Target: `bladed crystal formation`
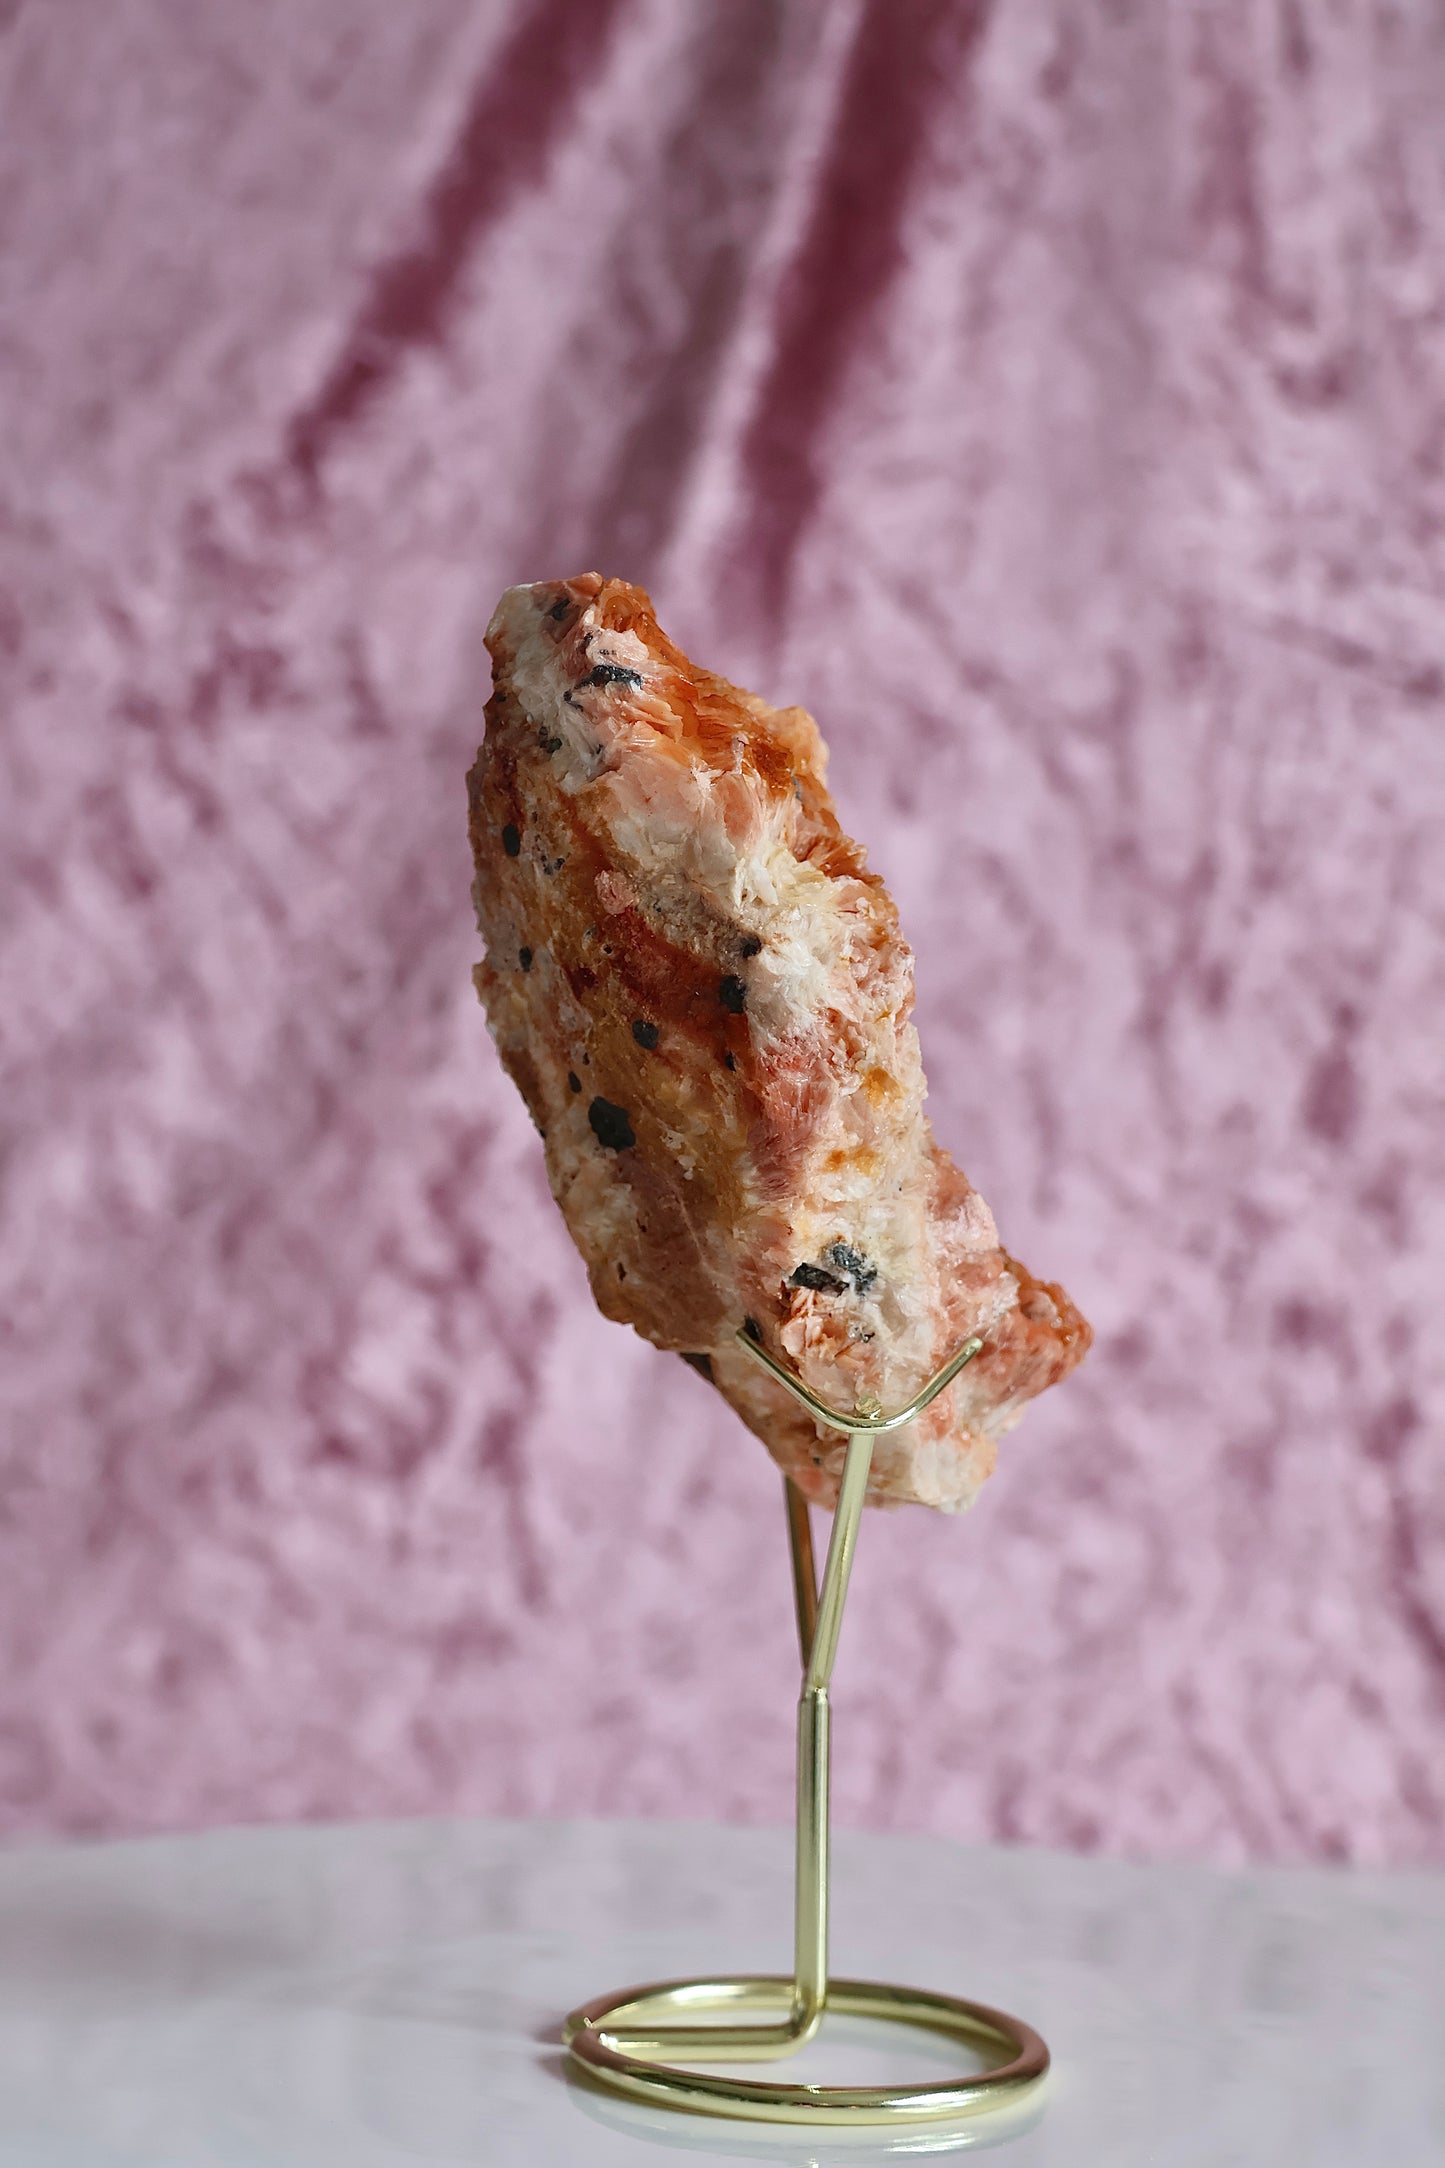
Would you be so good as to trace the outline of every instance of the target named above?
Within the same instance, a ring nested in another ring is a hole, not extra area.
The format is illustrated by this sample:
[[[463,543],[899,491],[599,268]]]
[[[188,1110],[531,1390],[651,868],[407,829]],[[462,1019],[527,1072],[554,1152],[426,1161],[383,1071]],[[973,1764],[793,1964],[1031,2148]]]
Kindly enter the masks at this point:
[[[692,665],[659,629],[645,593],[591,574],[508,590],[487,632],[495,677],[484,742],[469,779],[476,908],[486,951],[475,978],[498,1050],[543,1136],[549,1179],[604,1313],[685,1357],[714,1383],[809,1499],[834,1503],[846,1441],[813,1421],[736,1343],[743,1325],[830,1405],[901,1407],[966,1337],[981,1336],[983,1350],[913,1426],[877,1440],[869,1500],[956,1509],[971,1503],[1024,1404],[1082,1360],[1091,1330],[1060,1289],[1036,1280],[1001,1248],[990,1209],[930,1133],[913,1006],[912,959],[887,890],[839,824],[825,785],[826,749],[811,716],[777,708]]]

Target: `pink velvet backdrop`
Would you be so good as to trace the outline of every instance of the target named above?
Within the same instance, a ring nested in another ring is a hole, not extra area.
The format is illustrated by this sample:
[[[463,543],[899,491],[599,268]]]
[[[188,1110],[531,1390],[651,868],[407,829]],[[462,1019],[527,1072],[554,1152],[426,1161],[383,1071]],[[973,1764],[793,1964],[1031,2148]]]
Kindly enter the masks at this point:
[[[0,1814],[11,1829],[124,1831],[248,1818],[468,1811],[787,1815],[793,1660],[778,1481],[698,1378],[597,1317],[473,999],[463,783],[489,683],[481,629],[504,583],[598,567],[648,584],[667,627],[703,661],[823,719],[842,809],[897,892],[914,944],[934,1117],[1034,1269],[1064,1279],[1100,1329],[1086,1372],[1029,1417],[972,1517],[871,1516],[841,1656],[836,1784],[846,1820],[1163,1854],[1439,1858],[1445,1826],[1445,1497],[1441,1465],[1445,840],[1445,26],[1433,1],[1320,8],[1289,0],[565,4],[13,0],[0,11],[5,745]]]

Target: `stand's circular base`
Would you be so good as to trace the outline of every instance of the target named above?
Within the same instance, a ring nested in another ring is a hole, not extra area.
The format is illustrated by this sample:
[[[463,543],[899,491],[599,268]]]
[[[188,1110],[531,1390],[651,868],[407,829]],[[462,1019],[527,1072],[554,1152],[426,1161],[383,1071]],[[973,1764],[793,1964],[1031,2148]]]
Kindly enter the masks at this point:
[[[766,2018],[775,2023],[788,2016],[795,1990],[791,1977],[747,1976],[710,1981],[669,1981],[602,1996],[571,2013],[563,2032],[571,2061],[590,2077],[617,2092],[657,2105],[732,2118],[819,2125],[891,2125],[966,2117],[1007,2105],[1018,2108],[1039,2090],[1049,2068],[1049,2052],[1042,2038],[1023,2022],[983,2005],[932,1992],[848,1979],[829,1979],[826,2007],[843,2014],[912,2024],[945,2034],[996,2059],[986,2070],[959,2079],[892,2087],[834,2087],[734,2078],[664,2062],[656,2053],[627,2052],[618,2042],[628,2034],[694,2022],[709,2013]]]

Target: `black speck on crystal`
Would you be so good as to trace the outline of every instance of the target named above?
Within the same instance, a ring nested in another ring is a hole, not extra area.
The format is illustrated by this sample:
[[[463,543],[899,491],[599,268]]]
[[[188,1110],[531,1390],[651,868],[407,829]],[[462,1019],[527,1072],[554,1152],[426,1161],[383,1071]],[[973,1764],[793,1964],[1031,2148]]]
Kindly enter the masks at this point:
[[[599,1096],[591,1101],[588,1111],[588,1120],[598,1141],[604,1148],[618,1152],[633,1147],[636,1140],[627,1110]]]
[[[742,1014],[745,1008],[747,991],[745,983],[741,978],[733,974],[727,974],[721,981],[719,989],[719,998],[724,1008],[735,1014]]]
[[[744,936],[739,945],[741,955],[745,958],[751,958],[760,952],[763,944],[760,938],[754,935]]]
[[[724,1064],[727,1069],[735,1072],[737,1065],[735,1056],[730,1050],[724,1053]]]
[[[713,1377],[713,1370],[710,1356],[704,1352],[681,1351],[683,1360],[701,1375],[711,1381]]]
[[[579,681],[579,689],[623,683],[635,688],[640,688],[644,682],[640,672],[624,666],[608,663],[600,663]]]
[[[850,1245],[840,1241],[831,1245],[826,1253],[831,1263],[850,1279],[859,1296],[867,1295],[878,1279],[878,1272],[859,1251]]]
[[[631,1028],[633,1037],[639,1045],[648,1050],[656,1049],[659,1041],[659,1027],[656,1023],[642,1019],[633,1020]]]
[[[743,1329],[748,1338],[757,1344],[762,1344],[763,1340],[762,1330],[756,1319],[750,1315],[746,1315],[743,1322]]]
[[[572,1071],[568,1072],[568,1084],[572,1093],[580,1094],[582,1087],[580,1078]]]
[[[530,971],[533,959],[533,951],[529,946],[524,946],[519,949],[519,962],[523,973]]]
[[[508,823],[503,827],[502,834],[503,847],[507,856],[514,858],[519,857],[521,846],[521,838],[519,829],[514,823]]]
[[[571,606],[571,599],[565,596],[556,600],[547,613],[552,620],[560,622]]]
[[[821,1267],[805,1262],[798,1265],[790,1275],[790,1283],[795,1286],[819,1292],[838,1294],[846,1292],[847,1283]]]

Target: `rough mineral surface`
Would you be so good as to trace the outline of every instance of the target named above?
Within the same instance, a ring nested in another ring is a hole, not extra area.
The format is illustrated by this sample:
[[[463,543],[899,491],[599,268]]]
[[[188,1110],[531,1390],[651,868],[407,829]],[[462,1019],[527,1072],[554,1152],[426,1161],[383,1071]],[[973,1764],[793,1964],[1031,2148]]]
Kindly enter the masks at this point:
[[[1002,1250],[988,1206],[931,1136],[912,1003],[912,960],[888,893],[838,823],[824,783],[826,748],[808,714],[767,704],[692,665],[662,633],[640,589],[591,575],[509,590],[488,628],[495,680],[484,745],[469,779],[478,918],[487,951],[475,977],[499,1051],[544,1138],[550,1180],[604,1311],[704,1370],[810,1499],[833,1502],[847,1441],[815,1423],[736,1343],[743,1325],[831,1405],[851,1410],[870,1394],[886,1411],[903,1405],[967,1336],[983,1336],[983,1351],[914,1426],[876,1441],[870,1499],[958,1509],[972,1501],[1025,1402],[1078,1364],[1090,1330],[1059,1288],[1037,1282]]]

